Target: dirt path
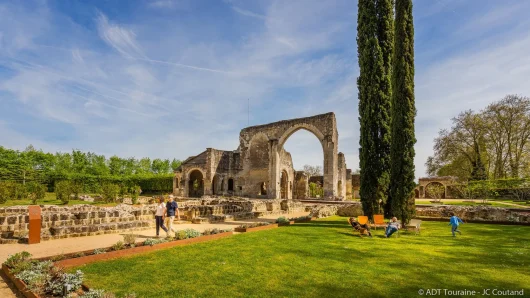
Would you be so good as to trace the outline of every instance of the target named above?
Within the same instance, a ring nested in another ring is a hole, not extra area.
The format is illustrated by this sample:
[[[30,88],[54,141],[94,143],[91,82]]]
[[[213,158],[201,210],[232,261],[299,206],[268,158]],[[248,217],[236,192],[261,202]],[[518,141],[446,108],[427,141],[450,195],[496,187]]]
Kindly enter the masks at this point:
[[[0,245],[0,263],[2,263],[11,255],[23,251],[29,251],[35,258],[75,252],[105,247],[108,247],[123,239],[122,233],[116,234],[109,234],[93,236],[70,238],[61,239],[46,241],[36,244],[31,245],[25,244],[4,244]],[[218,228],[222,229],[229,228],[234,228],[244,223],[257,222],[274,222],[278,215],[266,216],[256,219],[245,220],[212,224],[192,224],[186,223],[173,225],[174,229],[178,230],[190,228],[203,232],[206,229]],[[0,279],[0,298],[6,298],[23,297],[15,290],[14,286],[10,287],[7,283],[7,277]],[[143,241],[147,238],[153,238],[157,235],[155,229],[137,231],[132,233],[139,235],[137,241]],[[296,217],[308,215],[308,211],[284,215],[287,217]],[[166,235],[162,230],[160,235]]]

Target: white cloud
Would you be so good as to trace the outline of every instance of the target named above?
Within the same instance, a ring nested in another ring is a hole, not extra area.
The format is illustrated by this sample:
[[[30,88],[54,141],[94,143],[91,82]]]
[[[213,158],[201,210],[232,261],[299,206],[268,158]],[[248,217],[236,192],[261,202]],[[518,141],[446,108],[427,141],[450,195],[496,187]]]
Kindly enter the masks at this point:
[[[142,57],[144,56],[141,49],[136,40],[136,34],[131,30],[125,28],[119,25],[110,23],[108,19],[104,14],[100,12],[97,19],[98,31],[100,36],[106,43],[112,47],[122,55],[127,58]]]

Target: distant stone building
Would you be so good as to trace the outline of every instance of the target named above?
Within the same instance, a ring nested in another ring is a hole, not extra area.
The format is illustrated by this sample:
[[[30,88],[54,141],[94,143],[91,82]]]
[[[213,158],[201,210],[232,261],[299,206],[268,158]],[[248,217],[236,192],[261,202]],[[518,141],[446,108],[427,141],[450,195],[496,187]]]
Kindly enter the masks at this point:
[[[451,187],[457,183],[457,178],[450,176],[441,176],[439,177],[429,177],[419,178],[418,185],[415,189],[415,198],[433,198],[429,193],[428,189],[430,185],[439,185],[443,186],[444,190],[441,198],[450,198],[454,196],[451,192]]]
[[[227,151],[208,148],[203,152],[185,160],[179,168],[175,171],[173,193],[178,196],[189,197],[200,197],[204,195],[234,195],[255,198],[286,199],[300,199],[308,196],[308,184],[311,178],[303,173],[295,171],[290,153],[284,150],[283,145],[292,134],[301,129],[307,130],[315,135],[321,143],[324,154],[324,174],[322,178],[322,183],[324,191],[324,198],[345,197],[347,190],[346,174],[347,172],[344,154],[338,152],[338,134],[334,112],[310,117],[286,120],[268,124],[244,128],[240,133],[240,144],[237,150]]]

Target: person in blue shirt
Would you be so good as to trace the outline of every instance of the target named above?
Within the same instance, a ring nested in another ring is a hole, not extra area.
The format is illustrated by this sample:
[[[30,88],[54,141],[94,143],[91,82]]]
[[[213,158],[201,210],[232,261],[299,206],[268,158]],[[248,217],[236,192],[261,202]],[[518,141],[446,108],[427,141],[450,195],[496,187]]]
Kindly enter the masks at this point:
[[[464,223],[462,220],[453,213],[451,213],[452,217],[451,215],[449,226],[450,224],[452,227],[452,233],[453,237],[456,237],[455,232],[458,232],[461,236],[461,231],[459,230],[458,229],[460,223]]]
[[[179,221],[180,220],[180,216],[177,202],[174,201],[173,196],[169,196],[169,200],[166,205],[167,215],[169,219],[168,228],[168,232],[171,231],[176,232],[173,228],[173,222],[174,220],[176,214]]]

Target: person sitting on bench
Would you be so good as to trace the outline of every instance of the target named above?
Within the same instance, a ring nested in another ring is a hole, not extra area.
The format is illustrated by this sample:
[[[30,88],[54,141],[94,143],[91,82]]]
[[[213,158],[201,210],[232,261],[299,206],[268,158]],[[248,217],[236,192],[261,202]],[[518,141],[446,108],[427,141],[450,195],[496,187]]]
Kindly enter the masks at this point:
[[[351,225],[355,230],[360,231],[361,229],[365,229],[370,237],[372,237],[372,235],[370,231],[370,228],[367,222],[367,224],[360,224],[354,217],[350,217],[350,221],[349,219]]]
[[[401,228],[401,226],[396,217],[393,217],[390,221],[386,229],[385,233],[385,237],[388,238],[395,232],[399,229]]]

